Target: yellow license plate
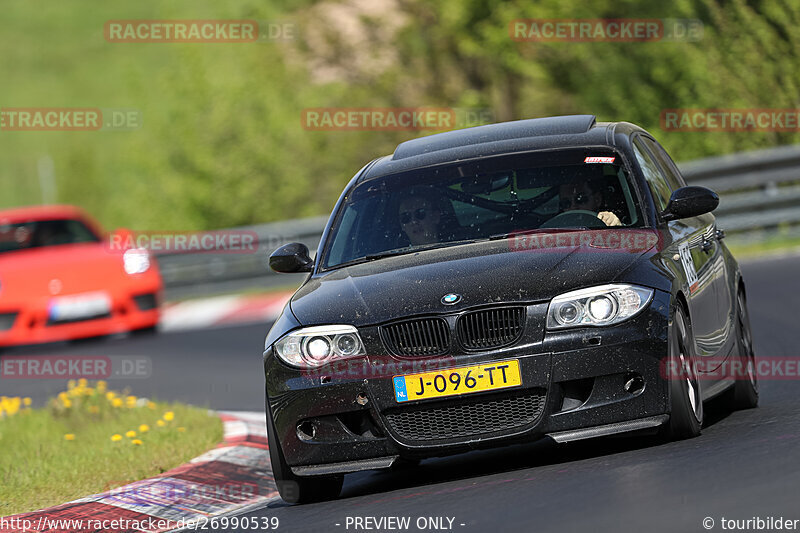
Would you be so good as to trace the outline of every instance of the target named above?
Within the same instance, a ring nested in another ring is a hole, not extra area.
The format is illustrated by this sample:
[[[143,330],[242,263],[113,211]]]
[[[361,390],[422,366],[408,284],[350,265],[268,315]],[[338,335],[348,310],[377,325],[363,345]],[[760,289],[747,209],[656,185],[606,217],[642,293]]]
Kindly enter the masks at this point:
[[[397,402],[402,402],[459,395],[513,387],[521,385],[518,360],[503,361],[409,375],[393,377],[394,389]]]

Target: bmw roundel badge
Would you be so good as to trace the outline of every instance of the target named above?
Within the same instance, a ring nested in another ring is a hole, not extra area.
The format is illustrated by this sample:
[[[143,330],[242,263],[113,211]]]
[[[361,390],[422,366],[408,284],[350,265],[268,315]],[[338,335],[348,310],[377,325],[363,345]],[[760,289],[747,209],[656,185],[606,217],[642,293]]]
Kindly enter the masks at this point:
[[[453,305],[461,301],[462,297],[460,294],[450,293],[443,296],[441,300],[442,304],[447,305]]]

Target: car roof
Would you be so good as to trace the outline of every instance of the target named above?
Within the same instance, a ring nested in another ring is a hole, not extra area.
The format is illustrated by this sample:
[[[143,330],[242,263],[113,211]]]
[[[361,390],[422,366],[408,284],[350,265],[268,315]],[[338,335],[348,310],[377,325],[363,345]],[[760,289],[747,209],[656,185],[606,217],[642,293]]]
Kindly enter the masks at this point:
[[[627,122],[597,122],[595,115],[570,115],[553,117],[530,119],[486,125],[440,133],[409,140],[398,145],[392,155],[376,159],[363,172],[360,179],[368,179],[425,167],[484,157],[536,150],[591,146],[616,146],[615,135],[619,134],[628,135],[635,130],[645,132],[640,128]]]
[[[0,210],[0,223],[7,223],[24,222],[40,220],[71,219],[75,218],[91,222],[93,222],[91,218],[81,209],[75,206],[69,205],[38,205],[36,206],[29,206]]]

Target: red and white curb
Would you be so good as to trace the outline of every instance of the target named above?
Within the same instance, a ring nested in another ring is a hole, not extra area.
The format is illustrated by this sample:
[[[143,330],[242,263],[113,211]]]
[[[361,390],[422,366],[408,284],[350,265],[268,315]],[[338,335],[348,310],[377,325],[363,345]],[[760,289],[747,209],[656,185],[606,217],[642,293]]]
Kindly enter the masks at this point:
[[[201,329],[239,324],[268,322],[274,320],[279,314],[293,293],[289,291],[264,295],[244,295],[222,296],[182,302],[172,304],[168,303],[163,307],[159,328],[162,331],[175,331],[195,329]]]
[[[150,479],[135,482],[127,485],[50,508],[0,519],[3,524],[17,524],[12,528],[0,527],[0,532],[53,533],[71,531],[102,531],[91,525],[100,522],[108,524],[115,520],[139,524],[139,528],[113,528],[133,532],[175,531],[182,528],[191,529],[192,524],[198,525],[212,518],[236,514],[263,506],[279,497],[275,484],[269,459],[264,413],[248,412],[225,412],[219,414],[224,424],[224,443],[183,465]],[[153,528],[146,527],[154,522],[160,525]],[[18,528],[24,523],[28,528]]]

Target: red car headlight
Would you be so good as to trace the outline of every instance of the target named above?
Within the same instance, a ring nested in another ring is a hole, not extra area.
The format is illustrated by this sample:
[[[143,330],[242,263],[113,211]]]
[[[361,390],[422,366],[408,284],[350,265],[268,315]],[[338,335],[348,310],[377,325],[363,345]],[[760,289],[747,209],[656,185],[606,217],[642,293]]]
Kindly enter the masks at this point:
[[[125,272],[130,275],[139,274],[146,272],[150,268],[151,264],[149,253],[146,249],[140,248],[126,250],[123,255],[123,264]]]

